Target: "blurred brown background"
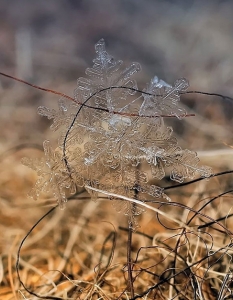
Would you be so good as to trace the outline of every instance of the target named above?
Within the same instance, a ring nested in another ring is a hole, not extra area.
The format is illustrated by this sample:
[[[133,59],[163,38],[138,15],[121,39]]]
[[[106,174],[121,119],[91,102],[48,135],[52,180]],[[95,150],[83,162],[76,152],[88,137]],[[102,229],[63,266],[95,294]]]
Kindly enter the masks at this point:
[[[30,1],[26,0],[16,1],[6,1],[0,0],[0,71],[16,76],[47,88],[52,88],[71,95],[75,87],[77,78],[84,75],[85,67],[90,66],[95,55],[94,50],[94,44],[101,38],[105,39],[108,51],[116,58],[122,59],[127,63],[137,60],[142,66],[142,71],[137,77],[139,84],[142,88],[155,74],[170,84],[180,77],[186,77],[190,82],[191,90],[198,90],[233,95],[233,78],[232,74],[233,66],[233,5],[232,1],[194,1],[120,0],[116,1],[102,0],[74,1],[70,0]],[[0,77],[0,91],[1,119],[5,125],[0,137],[5,148],[14,144],[18,141],[34,140],[41,143],[48,125],[47,121],[36,115],[36,107],[42,103],[49,103],[54,106],[57,98],[48,94],[34,90],[5,78]],[[192,96],[184,100],[184,104],[195,109],[200,118],[195,120],[196,125],[191,124],[190,135],[207,135],[207,141],[199,140],[198,145],[187,137],[188,143],[180,141],[186,147],[190,145],[198,150],[206,148],[221,147],[223,141],[231,145],[231,113],[233,107],[231,103],[212,97]],[[176,133],[182,136],[186,131],[185,127],[189,127],[186,122],[179,122],[175,128]],[[204,123],[202,117],[207,118]]]
[[[117,59],[123,59],[126,65],[133,61],[139,62],[143,70],[136,76],[139,88],[143,88],[155,74],[170,84],[182,76],[190,81],[190,90],[197,90],[233,96],[233,17],[233,1],[206,1],[112,0],[97,0],[80,1],[64,0],[36,1],[20,0],[6,1],[0,0],[0,71],[21,78],[37,85],[59,91],[72,96],[78,77],[85,76],[85,69],[90,66],[95,55],[94,44],[101,38],[105,39],[107,51]],[[233,145],[232,124],[233,102],[224,100],[220,98],[197,95],[182,96],[182,105],[187,106],[187,111],[197,116],[181,120],[166,119],[167,124],[172,126],[181,146],[198,152],[203,164],[212,165],[215,171],[233,168],[232,150],[228,145]],[[0,154],[17,145],[29,142],[37,143],[40,147],[45,139],[49,139],[56,145],[56,135],[48,129],[51,122],[37,114],[37,106],[42,105],[57,108],[58,96],[52,95],[0,76]],[[21,167],[20,160],[23,156],[33,157],[38,155],[38,151],[28,149],[17,154],[17,166],[26,173],[25,167]],[[30,189],[26,185],[25,193]]]
[[[142,65],[142,71],[137,76],[139,87],[143,88],[155,74],[170,84],[182,76],[190,80],[190,90],[197,90],[233,96],[233,1],[212,1],[124,0],[54,0],[44,1],[14,0],[8,1],[0,0],[0,71],[15,76],[46,88],[54,89],[72,96],[76,85],[76,79],[85,74],[85,69],[90,66],[95,55],[94,44],[101,38],[105,39],[107,51],[116,58],[124,60],[126,64],[136,60]],[[29,148],[16,153],[8,152],[6,157],[1,155],[5,151],[17,145],[27,142],[42,143],[46,138],[56,142],[53,134],[49,129],[50,121],[37,115],[37,107],[42,104],[54,108],[59,97],[40,91],[0,76],[0,231],[0,271],[1,295],[2,299],[15,299],[14,295],[20,286],[15,272],[16,252],[21,239],[42,214],[48,210],[41,201],[35,202],[25,196],[37,178],[33,172],[21,165],[20,161],[23,156],[34,157],[42,154],[38,151]],[[172,124],[180,145],[199,152],[204,164],[210,164],[216,172],[219,168],[224,170],[233,168],[232,149],[227,145],[233,145],[232,126],[233,103],[214,97],[206,97],[198,95],[182,96],[182,105],[188,106],[187,111],[197,115],[183,120],[167,120],[167,124]],[[56,251],[57,245],[61,245],[61,253],[67,237],[75,231],[82,209],[77,203],[70,203],[64,212],[59,211],[51,217],[51,223],[46,219],[29,241],[29,247],[21,254],[34,268],[35,264],[44,273],[48,268],[56,270],[60,256]],[[100,246],[106,235],[101,231],[112,226],[103,224],[96,240],[96,225],[102,220],[118,225],[120,216],[116,214],[110,203],[98,202],[99,207],[90,218],[91,222],[86,229],[85,236],[91,247],[84,245],[83,254],[87,255],[88,251],[95,251],[93,239]],[[151,235],[160,230],[152,215],[144,214],[146,230],[151,229]],[[33,277],[27,275],[27,267],[24,276],[24,280],[29,286]],[[95,258],[89,267],[92,271],[99,262]],[[213,186],[221,192],[217,178]],[[123,263],[125,263],[125,242],[123,246]],[[189,200],[193,206],[199,197]],[[78,233],[73,238],[73,243],[79,240]],[[67,272],[80,274],[76,270]],[[84,205],[89,205],[89,201],[85,201]],[[35,280],[35,287],[40,284]],[[89,235],[94,234],[88,241]],[[227,213],[231,210],[227,206]],[[42,229],[46,228],[44,235]],[[49,231],[49,237],[45,236]]]

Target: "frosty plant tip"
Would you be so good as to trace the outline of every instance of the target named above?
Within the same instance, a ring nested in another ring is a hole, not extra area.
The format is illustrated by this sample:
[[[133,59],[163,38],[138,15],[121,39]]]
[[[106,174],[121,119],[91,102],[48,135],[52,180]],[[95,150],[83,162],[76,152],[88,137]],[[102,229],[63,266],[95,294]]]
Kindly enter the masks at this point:
[[[95,46],[96,56],[93,67],[86,69],[87,77],[78,79],[76,88],[74,92],[74,103],[61,98],[58,103],[58,111],[43,106],[38,108],[39,114],[53,120],[51,129],[55,131],[59,130],[60,134],[57,147],[53,150],[48,140],[44,141],[44,158],[37,160],[23,159],[23,163],[37,172],[39,178],[30,194],[33,198],[37,199],[41,192],[52,192],[62,209],[68,196],[75,193],[77,187],[85,187],[93,199],[98,197],[98,190],[109,192],[109,198],[115,202],[118,210],[129,216],[129,223],[136,227],[135,216],[144,211],[139,206],[125,200],[119,200],[111,194],[134,198],[142,201],[149,197],[165,197],[163,189],[149,183],[153,179],[161,180],[165,175],[165,170],[170,172],[171,179],[178,182],[182,182],[186,179],[199,175],[203,177],[208,177],[212,174],[210,168],[199,166],[199,160],[196,153],[179,147],[171,127],[165,126],[164,116],[172,116],[181,119],[186,116],[186,112],[179,103],[181,93],[188,89],[188,81],[183,78],[170,85],[155,76],[143,90],[138,89],[136,81],[132,78],[141,68],[139,64],[134,62],[124,69],[122,60],[115,60],[105,49],[105,44],[102,38]]]

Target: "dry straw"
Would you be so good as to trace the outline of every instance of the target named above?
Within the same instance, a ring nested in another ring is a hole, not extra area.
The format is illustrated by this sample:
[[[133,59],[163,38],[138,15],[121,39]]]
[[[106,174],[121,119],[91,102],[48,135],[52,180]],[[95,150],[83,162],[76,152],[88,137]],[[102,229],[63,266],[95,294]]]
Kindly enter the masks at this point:
[[[189,149],[181,149],[171,127],[166,126],[166,118],[171,117],[182,119],[190,116],[180,103],[180,95],[187,93],[199,93],[218,96],[231,102],[232,98],[221,95],[188,90],[188,81],[183,78],[170,85],[155,76],[143,90],[139,89],[133,76],[140,70],[140,64],[134,63],[124,69],[122,60],[116,60],[106,52],[104,40],[102,39],[95,45],[96,55],[93,67],[86,70],[87,78],[79,78],[73,98],[58,92],[42,88],[17,79],[36,88],[62,96],[58,103],[58,111],[43,106],[38,109],[39,114],[53,120],[51,129],[60,133],[55,149],[47,139],[43,144],[44,157],[35,160],[26,158],[22,162],[37,172],[38,179],[29,196],[35,199],[46,192],[57,200],[58,205],[51,209],[37,221],[21,242],[16,259],[16,271],[21,284],[31,296],[47,299],[205,299],[229,299],[232,295],[232,241],[232,233],[226,221],[232,216],[231,210],[220,216],[213,212],[217,204],[227,195],[232,194],[232,188],[212,197],[204,192],[210,181],[233,171],[229,171],[213,174],[209,167],[200,166],[197,154]],[[45,275],[38,272],[49,284],[31,289],[25,284],[20,273],[20,268],[29,266],[26,261],[20,258],[21,249],[25,241],[40,222],[58,207],[64,208],[67,201],[82,199],[85,189],[96,202],[91,202],[85,207],[79,219],[81,223],[70,229],[70,238],[64,250],[63,255],[70,258],[75,254],[72,250],[78,237],[85,229],[86,220],[91,218],[104,195],[127,220],[128,227],[120,229],[128,231],[126,269],[122,268],[123,261],[116,263],[116,229],[109,233],[100,250],[100,258],[94,270],[94,277],[80,279],[78,275],[73,273],[71,279],[64,271],[68,262],[64,258],[54,271]],[[161,232],[153,237],[139,230],[147,218],[145,214],[141,215],[146,209],[154,213],[154,222]],[[196,203],[188,205],[167,195],[167,191],[183,187],[196,199]],[[179,184],[163,187],[159,184],[166,174],[170,174],[170,179]],[[133,239],[140,241],[140,235],[151,243],[135,250]],[[202,191],[196,198],[190,187],[197,182],[202,182]],[[124,280],[125,270],[128,275]],[[200,177],[188,182],[191,178]],[[202,179],[212,178],[208,181]],[[15,79],[8,75],[0,74]]]

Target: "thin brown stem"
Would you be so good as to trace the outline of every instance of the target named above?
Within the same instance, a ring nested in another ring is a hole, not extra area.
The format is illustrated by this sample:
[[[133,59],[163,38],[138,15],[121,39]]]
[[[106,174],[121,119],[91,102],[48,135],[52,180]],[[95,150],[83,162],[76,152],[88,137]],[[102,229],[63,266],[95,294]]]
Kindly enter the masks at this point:
[[[134,296],[133,278],[132,271],[132,239],[133,231],[132,227],[133,225],[132,221],[130,221],[129,226],[128,234],[127,249],[127,258],[128,276],[128,288],[130,292],[131,298],[135,297]],[[135,205],[134,203],[133,205]]]
[[[107,112],[118,115],[136,117],[140,115],[137,115],[139,114],[121,112],[117,111],[111,111],[111,112],[107,109],[99,107],[94,107],[78,101],[64,93],[50,89],[44,88],[15,77],[4,73],[0,72],[0,76],[1,75],[19,82],[40,90],[57,95],[72,101],[79,105],[87,107],[91,109],[99,110]],[[133,88],[124,86],[109,86],[111,87],[104,88],[93,93],[88,99],[88,100],[92,98],[94,96],[104,91],[106,91],[112,89],[126,89],[148,95],[155,96],[157,96],[148,92],[142,91],[138,89]],[[177,117],[174,115],[164,115],[156,114],[158,115],[148,116],[140,116],[140,117],[150,118],[154,118],[161,117],[168,118]],[[187,114],[183,115],[180,115],[180,117],[188,117],[195,116],[195,114]]]

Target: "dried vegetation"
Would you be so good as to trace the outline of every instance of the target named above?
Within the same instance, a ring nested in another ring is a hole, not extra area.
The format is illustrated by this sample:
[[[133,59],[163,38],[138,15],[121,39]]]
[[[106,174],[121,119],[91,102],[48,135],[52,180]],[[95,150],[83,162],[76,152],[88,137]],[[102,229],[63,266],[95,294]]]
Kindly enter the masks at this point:
[[[232,229],[233,225],[232,198],[232,176],[230,172],[233,168],[232,157],[232,122],[231,117],[232,103],[212,97],[207,99],[200,95],[182,97],[182,105],[187,104],[188,113],[195,113],[195,117],[183,118],[183,126],[177,121],[169,120],[179,142],[184,147],[197,151],[202,164],[212,167],[214,173],[229,171],[228,173],[177,187],[166,177],[161,181],[155,181],[159,186],[169,187],[166,192],[172,201],[145,202],[163,214],[148,209],[138,217],[139,228],[133,234],[132,247],[134,299],[231,299],[233,287],[232,276]],[[96,201],[92,201],[87,193],[79,187],[76,194],[69,199],[65,210],[56,209],[39,224],[28,237],[21,249],[19,270],[22,281],[29,290],[39,295],[69,299],[130,299],[126,261],[127,249],[128,222],[126,217],[114,210],[110,201],[103,195]],[[21,157],[42,158],[42,140],[49,136],[47,129],[49,124],[37,116],[35,106],[45,104],[45,99],[39,99],[38,92],[23,88],[19,85],[9,85],[5,79],[2,83],[0,121],[1,126],[0,187],[0,300],[23,299],[38,299],[27,293],[19,282],[15,266],[20,242],[33,225],[52,207],[56,205],[56,199],[43,195],[40,201],[34,202],[26,197],[37,179],[35,173],[21,164]],[[148,82],[147,74],[155,72],[170,81],[182,76],[189,78],[192,87],[196,89],[233,95],[231,73],[233,69],[229,54],[232,40],[227,38],[228,18],[223,17],[229,13],[231,6],[217,6],[217,2],[202,10],[200,5],[188,13],[189,19],[196,22],[187,21],[181,8],[172,11],[170,3],[157,6],[156,14],[167,13],[161,25],[148,27],[147,35],[142,33],[144,44],[134,49],[147,49],[154,44],[163,53],[161,66],[156,70],[147,69],[141,76],[141,82]],[[54,70],[40,68],[37,74],[49,74],[38,78],[41,85],[61,91],[71,91],[75,85],[71,83],[61,86],[62,78],[58,77],[48,82]],[[90,32],[90,38],[96,39],[96,31],[102,32],[104,27],[100,22],[98,8],[94,7],[96,17],[84,10],[86,14],[77,26],[90,20],[100,28]],[[128,40],[132,41],[146,22],[139,18],[135,31],[125,33]],[[69,57],[64,63],[65,67],[72,70],[66,78],[78,78]],[[34,57],[39,65],[38,59],[46,64],[52,61],[46,51]],[[114,47],[120,52],[119,48],[124,46],[124,36],[118,33],[112,36],[122,41]],[[122,6],[116,2],[111,9],[119,15]],[[148,1],[147,9],[143,6],[142,12],[150,14],[153,5]],[[91,43],[78,48],[84,52],[79,56],[84,58],[86,49],[92,47]],[[176,51],[181,35],[183,39],[182,53]],[[218,49],[205,52],[205,38],[209,37],[209,49]],[[11,73],[12,62],[3,69]],[[75,58],[75,46],[71,47],[71,57]],[[57,100],[57,97],[48,99],[51,104]],[[144,50],[135,53],[139,56],[145,54]],[[58,47],[65,47],[60,38]],[[66,41],[72,45],[69,35]],[[153,56],[150,52],[147,64]],[[130,18],[125,10],[123,16]],[[61,59],[57,56],[54,65]],[[9,54],[7,46],[5,59]],[[61,17],[61,22],[65,22],[65,17]],[[11,148],[16,145],[23,145],[17,148]],[[155,28],[164,28],[162,32]],[[36,145],[27,143],[36,141]],[[20,74],[27,74],[21,69]],[[78,65],[86,63],[78,61]],[[128,59],[132,59],[129,52]],[[73,34],[76,28],[72,28]]]

